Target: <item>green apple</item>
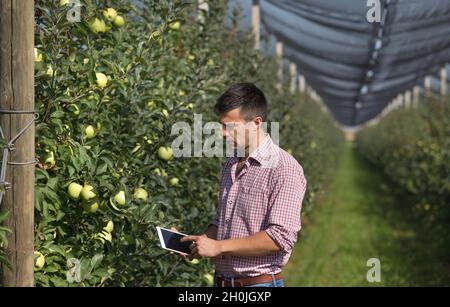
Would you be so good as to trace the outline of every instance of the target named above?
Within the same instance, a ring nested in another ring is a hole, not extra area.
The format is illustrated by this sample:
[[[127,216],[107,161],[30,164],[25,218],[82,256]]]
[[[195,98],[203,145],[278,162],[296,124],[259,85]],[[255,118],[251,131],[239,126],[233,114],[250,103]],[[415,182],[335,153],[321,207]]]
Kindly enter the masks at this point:
[[[94,33],[106,32],[106,25],[104,21],[100,19],[96,18],[89,24],[89,26],[90,30]]]
[[[45,256],[41,253],[37,251],[34,251],[35,262],[35,266],[37,269],[41,269],[45,264]]]
[[[68,189],[68,194],[74,199],[78,199],[83,188],[84,187],[75,182],[73,182],[69,184]]]
[[[112,236],[110,232],[106,231],[101,231],[103,232],[97,233],[96,238],[100,240],[103,243],[105,243],[105,240],[111,242],[112,242]]]
[[[35,62],[42,62],[43,58],[43,56],[41,52],[36,48],[34,48],[34,56]]]
[[[52,69],[52,65],[47,65],[47,69],[46,74],[51,77],[53,76],[54,72],[53,67]]]
[[[122,16],[118,15],[115,19],[114,21],[114,25],[118,27],[120,27],[124,25],[125,23],[124,18]]]
[[[55,159],[53,151],[50,151],[45,160],[46,165],[47,164],[51,164],[49,165],[54,166],[56,162]]]
[[[165,109],[162,110],[163,115],[167,118],[169,118],[170,115],[169,112]]]
[[[187,106],[188,109],[193,109],[194,106],[193,103],[189,103]]]
[[[170,29],[175,30],[179,30],[181,25],[179,21],[176,21],[169,24]]]
[[[204,274],[203,276],[206,281],[208,285],[212,286],[214,283],[214,278],[212,274],[208,273]]]
[[[107,224],[103,229],[110,233],[112,232],[114,228],[114,224],[113,221],[109,220]]]
[[[150,109],[150,110],[155,108],[156,106],[155,102],[152,100],[150,100],[147,104],[147,108]]]
[[[180,89],[178,94],[180,95],[178,96],[184,96],[185,95],[185,91],[184,91],[181,89]]]
[[[114,198],[114,201],[120,205],[122,205],[122,206],[126,204],[126,200],[125,193],[124,191],[121,191],[117,193]]]
[[[80,193],[83,200],[88,201],[93,198],[97,196],[96,195],[93,191],[93,187],[90,185],[84,185],[84,187],[82,188]]]
[[[116,19],[117,15],[117,11],[113,8],[108,8],[103,11],[103,16],[110,21],[114,21]]]
[[[215,64],[213,59],[209,59],[207,62],[207,65],[210,66],[214,66],[214,64]]]
[[[97,72],[96,75],[96,81],[97,85],[101,88],[104,88],[107,84],[108,80],[106,75],[100,72]]]
[[[83,207],[86,212],[90,213],[94,213],[98,210],[99,206],[98,202],[97,201],[93,201],[91,202],[87,202],[83,203]]]
[[[141,188],[137,188],[134,193],[134,198],[136,199],[140,199],[146,201],[148,198],[148,193],[145,189]]]
[[[159,158],[165,161],[169,161],[172,157],[173,155],[173,151],[171,147],[167,147],[163,146],[158,149],[158,154]]]
[[[189,262],[193,264],[198,264],[199,262],[200,261],[196,258],[195,258]]]
[[[60,6],[64,6],[68,4],[69,2],[69,0],[60,0],[59,4]]]
[[[72,112],[74,115],[78,115],[80,114],[80,110],[78,106],[75,104],[71,104],[70,106],[69,104],[68,110]]]
[[[90,139],[94,138],[95,134],[95,130],[93,126],[92,125],[88,125],[85,129],[85,135],[86,139]]]
[[[169,181],[170,185],[174,186],[177,185],[178,185],[179,181],[179,179],[175,177],[173,179],[172,177]]]

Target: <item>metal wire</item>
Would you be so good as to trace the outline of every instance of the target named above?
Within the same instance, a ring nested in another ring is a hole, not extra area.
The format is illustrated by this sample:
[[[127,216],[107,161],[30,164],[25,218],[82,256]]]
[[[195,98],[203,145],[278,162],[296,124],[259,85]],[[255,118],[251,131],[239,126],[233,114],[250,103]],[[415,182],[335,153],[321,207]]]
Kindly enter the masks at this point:
[[[35,114],[32,120],[26,124],[27,125],[16,134],[7,144],[3,146],[3,153],[2,164],[0,172],[0,186],[4,188],[0,192],[0,204],[2,203],[3,197],[6,190],[10,188],[10,183],[5,181],[6,175],[6,171],[7,165],[29,165],[36,164],[40,161],[36,158],[32,161],[20,162],[12,161],[8,161],[9,152],[15,149],[14,144],[20,136],[22,136],[31,125],[39,118],[39,114],[35,111],[23,110],[8,110],[0,109],[0,114]],[[1,139],[5,139],[3,130],[0,125],[0,135]]]

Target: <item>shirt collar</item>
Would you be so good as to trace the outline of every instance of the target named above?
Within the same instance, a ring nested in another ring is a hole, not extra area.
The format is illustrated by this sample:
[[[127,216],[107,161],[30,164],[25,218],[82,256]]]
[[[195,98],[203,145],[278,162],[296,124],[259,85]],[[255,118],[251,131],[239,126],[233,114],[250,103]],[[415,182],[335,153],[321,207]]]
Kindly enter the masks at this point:
[[[272,143],[272,141],[269,134],[266,134],[264,138],[256,149],[250,154],[248,158],[251,158],[262,164],[267,160],[270,158],[270,154],[271,154],[270,150]]]

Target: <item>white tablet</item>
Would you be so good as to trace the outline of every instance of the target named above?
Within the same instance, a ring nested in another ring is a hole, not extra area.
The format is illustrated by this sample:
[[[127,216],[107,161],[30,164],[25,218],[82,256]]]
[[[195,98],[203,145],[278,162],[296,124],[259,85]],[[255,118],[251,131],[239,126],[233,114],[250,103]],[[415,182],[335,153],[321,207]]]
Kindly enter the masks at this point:
[[[190,249],[189,247],[192,241],[184,242],[180,242],[180,239],[188,235],[181,233],[157,226],[157,230],[160,241],[162,248],[175,252],[185,255],[190,254]]]

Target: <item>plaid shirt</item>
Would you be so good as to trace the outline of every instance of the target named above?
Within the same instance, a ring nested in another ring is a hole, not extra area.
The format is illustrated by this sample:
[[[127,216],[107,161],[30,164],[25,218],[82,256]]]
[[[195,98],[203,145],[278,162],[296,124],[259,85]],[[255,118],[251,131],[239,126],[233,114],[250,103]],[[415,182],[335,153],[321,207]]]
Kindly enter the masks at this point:
[[[288,261],[297,238],[297,234],[301,228],[301,222],[300,217],[302,201],[306,190],[307,183],[301,165],[290,155],[274,143],[268,134],[259,145],[259,147],[248,157],[243,168],[236,179],[235,172],[239,158],[235,156],[228,159],[223,166],[220,184],[219,203],[216,215],[211,224],[218,225],[217,240],[222,240],[249,236],[260,231],[265,231],[276,243],[280,247],[280,251],[269,255],[246,257],[224,255],[214,258],[216,269],[216,274],[225,277],[235,277],[244,276],[251,277],[260,275],[280,272],[282,268]]]

